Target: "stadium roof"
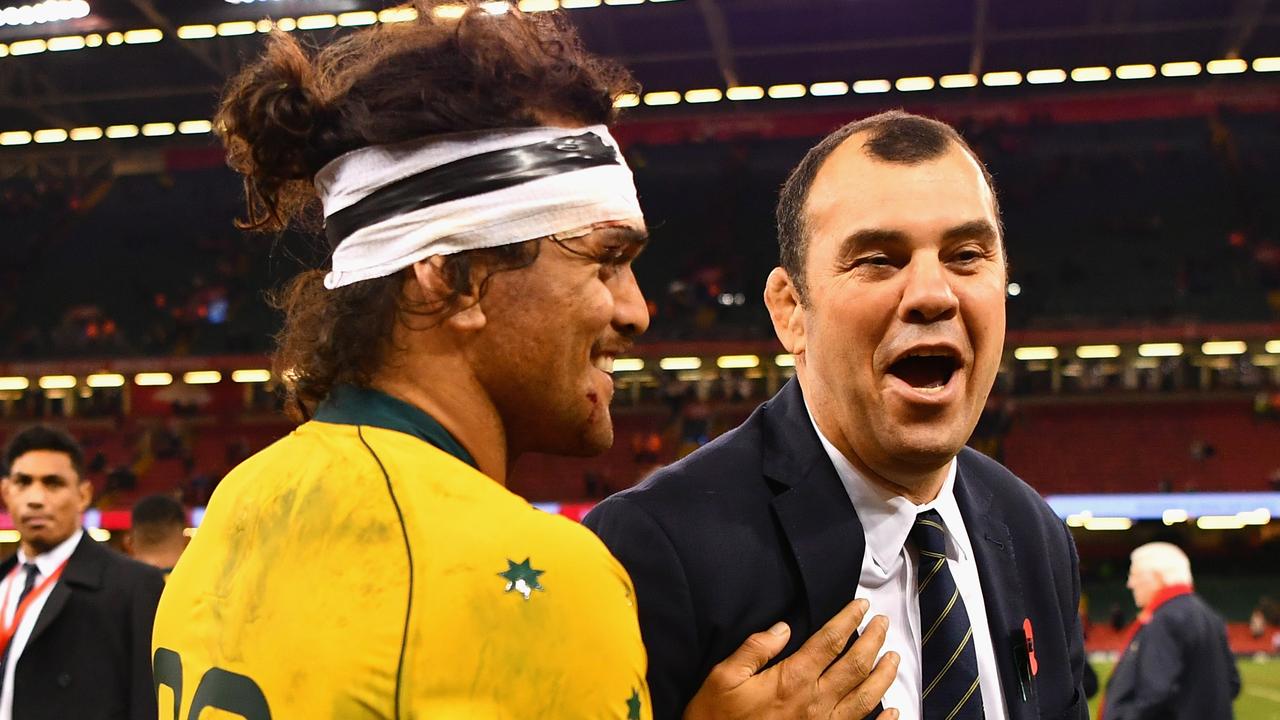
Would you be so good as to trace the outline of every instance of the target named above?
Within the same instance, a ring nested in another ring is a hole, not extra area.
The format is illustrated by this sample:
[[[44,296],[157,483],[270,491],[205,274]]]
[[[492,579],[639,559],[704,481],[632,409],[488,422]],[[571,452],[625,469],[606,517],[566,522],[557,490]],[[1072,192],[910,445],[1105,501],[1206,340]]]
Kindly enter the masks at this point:
[[[530,9],[563,4],[592,50],[617,58],[632,69],[648,94],[627,100],[640,106],[632,117],[725,114],[798,102],[837,104],[862,92],[986,93],[1005,98],[1034,91],[1033,80],[1062,84],[1058,92],[1105,93],[1116,87],[1130,88],[1121,66],[1137,66],[1128,72],[1146,87],[1262,86],[1274,94],[1280,75],[1259,73],[1280,68],[1280,15],[1263,0],[1083,0],[1076,2],[1002,0],[520,0]],[[355,24],[395,20],[394,4],[355,0],[88,0],[89,15],[61,22],[0,27],[0,161],[38,153],[80,153],[73,128],[86,127],[142,142],[208,145],[211,141],[198,121],[207,120],[224,79],[261,46],[268,17],[317,44]],[[759,97],[767,103],[731,102],[732,97]]]

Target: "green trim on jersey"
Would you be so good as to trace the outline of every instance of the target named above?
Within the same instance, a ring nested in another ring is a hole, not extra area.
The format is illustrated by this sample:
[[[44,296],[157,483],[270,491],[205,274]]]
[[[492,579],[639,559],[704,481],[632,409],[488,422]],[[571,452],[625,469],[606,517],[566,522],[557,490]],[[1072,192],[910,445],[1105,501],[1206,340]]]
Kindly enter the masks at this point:
[[[377,390],[350,385],[336,386],[317,409],[313,420],[327,423],[377,427],[407,434],[423,440],[477,469],[477,464],[465,448],[437,421],[424,411],[410,404]]]

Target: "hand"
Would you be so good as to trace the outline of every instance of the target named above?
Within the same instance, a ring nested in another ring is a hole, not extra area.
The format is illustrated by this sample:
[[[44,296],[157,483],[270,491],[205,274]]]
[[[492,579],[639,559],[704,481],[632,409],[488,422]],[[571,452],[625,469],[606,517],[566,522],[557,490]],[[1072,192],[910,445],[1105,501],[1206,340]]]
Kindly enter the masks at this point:
[[[845,607],[790,657],[764,672],[759,671],[786,646],[791,629],[781,621],[767,631],[751,635],[733,654],[715,666],[683,714],[684,720],[725,720],[741,718],[832,718],[860,720],[877,707],[896,675],[900,657],[893,651],[874,662],[887,634],[888,620],[883,616],[875,616],[847,653],[840,655],[870,606],[866,599],[856,599]],[[876,720],[897,720],[899,714],[896,709],[885,709]]]

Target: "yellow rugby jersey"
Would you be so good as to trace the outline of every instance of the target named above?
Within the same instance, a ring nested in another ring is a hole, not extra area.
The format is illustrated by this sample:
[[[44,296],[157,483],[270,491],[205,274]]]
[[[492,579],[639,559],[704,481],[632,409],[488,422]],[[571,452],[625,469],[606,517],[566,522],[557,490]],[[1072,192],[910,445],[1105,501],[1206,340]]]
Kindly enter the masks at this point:
[[[642,646],[631,583],[624,569],[588,530],[565,518],[543,513],[472,467],[470,458],[439,424],[420,410],[376,391],[343,386],[319,409],[315,419],[235,468],[217,488],[198,532],[171,575],[156,614],[153,647],[161,720],[375,718],[651,718]]]

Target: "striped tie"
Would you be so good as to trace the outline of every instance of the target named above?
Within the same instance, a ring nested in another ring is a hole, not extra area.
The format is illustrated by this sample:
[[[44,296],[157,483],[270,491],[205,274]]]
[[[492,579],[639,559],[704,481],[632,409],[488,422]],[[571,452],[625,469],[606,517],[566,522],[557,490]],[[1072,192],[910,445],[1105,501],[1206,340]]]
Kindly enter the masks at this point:
[[[917,590],[920,610],[923,720],[981,720],[984,716],[972,629],[964,603],[947,563],[945,553],[946,530],[940,515],[934,510],[926,510],[918,515],[910,535],[919,553]]]

